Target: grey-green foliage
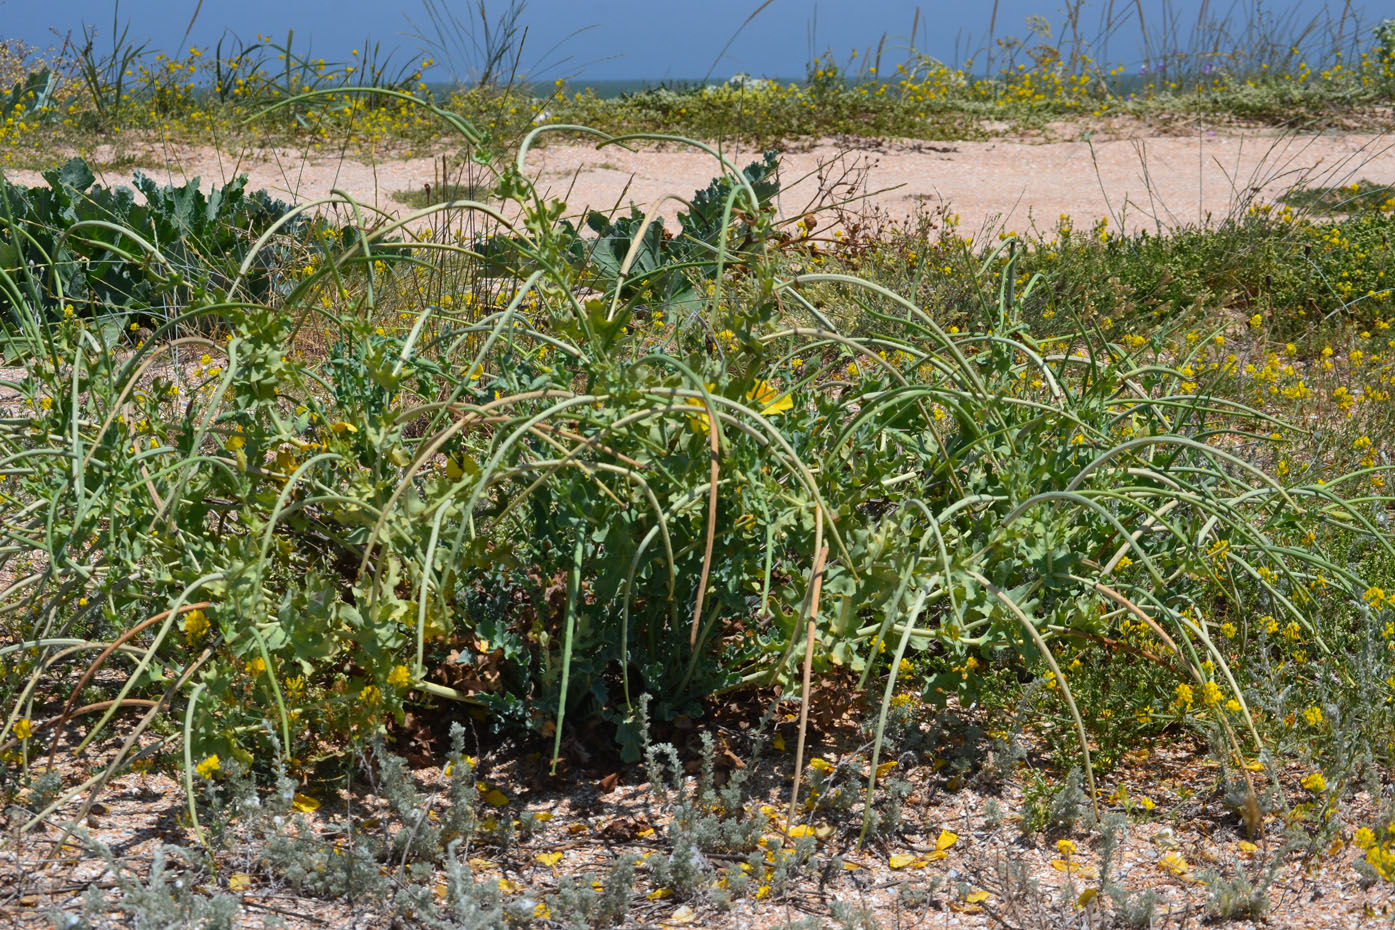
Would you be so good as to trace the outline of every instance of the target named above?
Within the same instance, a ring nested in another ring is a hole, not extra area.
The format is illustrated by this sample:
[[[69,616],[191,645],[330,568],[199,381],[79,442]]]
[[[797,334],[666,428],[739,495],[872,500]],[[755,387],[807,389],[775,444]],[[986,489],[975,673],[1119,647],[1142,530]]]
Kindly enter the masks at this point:
[[[1150,888],[1136,894],[1113,880],[1113,873],[1119,851],[1127,835],[1128,820],[1123,814],[1111,813],[1104,816],[1100,824],[1100,888],[1105,898],[1110,902],[1114,919],[1118,925],[1129,928],[1147,928],[1153,925],[1156,914],[1156,895]]]
[[[718,869],[711,857],[712,853],[746,854],[753,873],[758,874],[768,866],[760,841],[769,828],[769,816],[752,803],[746,786],[760,754],[755,752],[746,768],[732,771],[721,789],[715,788],[716,743],[709,732],[701,735],[701,756],[697,778],[689,789],[676,749],[669,744],[652,742],[647,716],[647,697],[638,702],[638,730],[651,793],[656,800],[668,806],[669,821],[664,834],[668,852],[649,859],[655,885],[670,888],[681,898],[704,894],[719,907],[744,894],[751,884],[747,874],[734,865],[720,871],[726,882],[725,894],[716,894]],[[776,858],[767,883],[777,892],[805,870],[816,847],[816,839],[806,835],[788,846],[771,844]],[[772,708],[761,728],[771,720]]]
[[[667,856],[655,857],[652,862],[653,880],[660,886],[670,888],[681,898],[690,898],[706,886],[714,871],[712,863],[702,852],[698,845],[696,834],[701,828],[710,825],[710,818],[703,818],[683,825],[671,824],[668,834],[670,850]]]
[[[1121,927],[1141,929],[1153,927],[1157,916],[1157,894],[1150,888],[1135,894],[1120,886],[1111,886],[1107,891],[1112,903],[1112,912],[1115,920]]]
[[[990,797],[983,799],[982,810],[984,821],[984,828],[988,830],[995,830],[1002,826],[1004,819],[1002,807],[997,798]]]
[[[627,854],[620,857],[611,867],[603,879],[598,879],[593,873],[585,873],[578,877],[564,877],[558,882],[558,892],[547,901],[552,920],[571,930],[589,930],[593,928],[608,928],[622,924],[629,911],[630,899],[634,889],[636,856]]]
[[[45,809],[52,801],[56,799],[63,786],[61,775],[53,769],[48,769],[34,777],[30,785],[27,805],[30,810],[37,811]]]
[[[116,883],[116,894],[109,895],[96,885],[89,888],[78,913],[52,912],[49,918],[58,930],[103,930],[119,928],[144,930],[231,930],[238,913],[238,900],[235,896],[221,893],[206,895],[196,889],[208,878],[203,866],[177,847],[162,845],[154,852],[149,872],[143,881],[122,866],[108,848],[97,845],[96,850],[107,862]]]
[[[460,847],[463,840],[455,839],[448,846],[444,867],[446,892],[443,903],[437,904],[430,889],[421,885],[410,885],[399,893],[399,909],[408,910],[429,930],[506,930],[508,925],[497,882],[489,880],[477,881],[468,866],[461,862]]]
[[[393,856],[404,862],[411,860],[433,860],[441,856],[450,843],[463,839],[467,846],[472,838],[477,821],[475,809],[477,793],[474,768],[464,756],[464,728],[457,722],[451,728],[450,773],[450,784],[446,806],[438,813],[434,797],[425,800],[413,784],[403,759],[387,751],[381,739],[375,741],[373,753],[378,793],[385,798],[402,825],[391,839]]]
[[[224,849],[238,842],[254,852],[257,868],[287,881],[297,891],[327,898],[377,898],[389,892],[391,885],[380,867],[383,843],[346,825],[344,841],[332,844],[320,838],[311,822],[292,808],[298,784],[288,776],[280,746],[273,731],[268,737],[272,746],[273,785],[271,791],[259,792],[248,770],[232,758],[223,767],[220,780],[207,780],[203,786],[204,822],[211,840]]]
[[[880,925],[876,920],[871,910],[865,907],[853,906],[837,899],[830,901],[830,914],[836,926],[842,930],[879,930]]]
[[[1046,828],[1053,832],[1067,833],[1074,829],[1089,812],[1088,800],[1082,788],[1082,777],[1079,769],[1072,769],[1068,774],[1066,781],[1052,799],[1047,814]]]
[[[266,837],[260,860],[268,870],[284,878],[298,891],[326,898],[377,899],[387,894],[391,886],[369,844],[357,836],[340,846],[333,846],[315,836],[313,828],[304,818],[295,818],[294,835],[283,832],[275,832]]]
[[[1226,876],[1214,871],[1208,870],[1202,872],[1199,877],[1208,892],[1206,907],[1208,914],[1222,920],[1263,917],[1267,912],[1269,907],[1269,881],[1262,877],[1257,882],[1242,871],[1238,871],[1232,876]]]
[[[886,837],[900,831],[905,800],[910,796],[913,787],[909,781],[900,777],[890,777],[881,783],[881,789],[876,798],[876,802],[868,819],[868,836]]]

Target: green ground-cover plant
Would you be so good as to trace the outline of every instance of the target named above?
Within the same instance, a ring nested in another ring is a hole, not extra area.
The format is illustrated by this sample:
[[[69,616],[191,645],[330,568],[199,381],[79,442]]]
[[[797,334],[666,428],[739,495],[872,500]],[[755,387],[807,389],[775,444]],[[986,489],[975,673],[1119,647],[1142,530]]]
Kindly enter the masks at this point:
[[[5,218],[0,244],[0,265],[13,285],[25,281],[23,294],[7,287],[0,295],[0,308],[9,327],[20,327],[25,313],[38,311],[49,317],[78,314],[96,321],[105,344],[114,347],[122,331],[168,318],[182,307],[228,289],[234,279],[240,281],[236,296],[265,301],[285,275],[293,253],[282,241],[252,249],[258,237],[276,226],[285,237],[313,238],[328,229],[321,219],[288,216],[291,207],[258,191],[247,193],[245,176],[205,194],[196,177],[180,187],[161,186],[138,172],[132,188],[99,185],[86,161],[77,157],[45,173],[46,187],[23,188],[0,179],[0,215]],[[23,268],[43,267],[43,276],[26,275]],[[249,255],[252,263],[238,271]]]
[[[699,714],[706,695],[800,680],[801,667],[866,690],[880,711],[871,765],[877,767],[882,730],[907,676],[933,701],[981,697],[985,667],[1031,669],[1061,698],[1093,794],[1089,731],[1060,650],[1143,659],[1168,672],[1131,697],[1135,712],[1158,709],[1157,687],[1173,720],[1210,719],[1239,765],[1264,743],[1227,643],[1255,641],[1269,620],[1302,639],[1309,657],[1332,655],[1331,624],[1368,627],[1388,616],[1387,596],[1330,542],[1332,532],[1359,533],[1372,551],[1391,551],[1372,514],[1386,506],[1377,463],[1313,474],[1265,467],[1270,435],[1297,427],[1223,390],[1231,369],[1208,364],[1215,339],[1132,342],[1074,306],[1038,335],[1044,275],[1018,276],[1026,259],[1016,238],[959,256],[975,268],[959,324],[943,325],[920,298],[818,265],[773,217],[768,161],[740,171],[720,159],[721,177],[697,197],[674,241],[653,237],[654,217],[604,223],[593,238],[562,222],[563,204],[541,199],[520,169],[530,138],[516,159],[478,159],[492,173],[494,202],[442,207],[486,217],[496,235],[400,244],[403,220],[353,234],[281,293],[250,301],[240,288],[276,229],[265,232],[225,290],[174,308],[134,352],[114,355],[82,317],[45,314],[53,279],[46,265],[25,263],[4,275],[20,321],[3,338],[24,375],[5,384],[15,414],[3,422],[7,646],[3,743],[22,761],[83,710],[86,746],[120,713],[142,712],[113,764],[73,790],[101,783],[161,715],[172,714],[187,783],[213,758],[253,759],[267,719],[297,770],[370,738],[414,701],[464,702],[496,725],[523,724],[559,742],[578,716],[608,719],[628,752],[638,753],[637,698],[649,692],[658,717]],[[78,704],[100,667],[120,671],[108,700]],[[448,111],[435,110],[475,146],[481,133]]]
[[[1392,571],[1386,491],[1392,367],[1388,278],[1390,218],[1379,209],[1336,220],[1296,216],[1291,208],[1259,206],[1213,228],[1121,237],[1104,224],[1079,232],[1066,223],[1028,239],[1019,265],[1045,276],[1042,284],[1022,306],[1034,332],[1073,338],[1082,323],[1124,352],[1149,355],[1181,374],[1180,392],[1208,404],[1237,402],[1290,425],[1278,429],[1253,420],[1252,434],[1228,445],[1288,484],[1344,486],[1367,525],[1313,530],[1296,538],[1299,546],[1324,548],[1337,564],[1350,564],[1372,585],[1353,609],[1321,606],[1314,632],[1282,621],[1263,592],[1201,607],[1214,621],[1220,649],[1257,712],[1256,723],[1275,755],[1297,760],[1330,783],[1370,777],[1388,759],[1389,705],[1382,695],[1391,676],[1384,614]],[[931,217],[903,229],[857,228],[844,237],[806,237],[816,266],[872,278],[895,292],[914,293],[947,329],[971,326],[970,307],[992,300],[997,287],[1025,285],[1024,272],[977,274],[972,240],[951,223]],[[1059,662],[1097,721],[1098,759],[1109,762],[1196,718],[1209,694],[1177,689],[1179,675],[1165,667],[1151,632],[1107,629],[1062,651]],[[980,669],[934,656],[919,665],[926,673],[983,678],[975,693],[1013,718],[1021,717],[1012,667]],[[1034,702],[1035,726],[1058,732],[1071,721],[1050,700]],[[1314,634],[1345,660],[1337,677],[1314,654]],[[853,328],[874,325],[851,307],[838,319]],[[1324,572],[1305,582],[1319,600],[1327,595]],[[1102,664],[1091,660],[1102,651],[1124,660]],[[1352,283],[1346,295],[1322,282]]]
[[[1391,186],[1378,184],[1362,179],[1345,185],[1295,189],[1280,198],[1281,202],[1287,205],[1314,213],[1343,214],[1356,213],[1365,210],[1378,210],[1388,213],[1395,209],[1395,190]]]

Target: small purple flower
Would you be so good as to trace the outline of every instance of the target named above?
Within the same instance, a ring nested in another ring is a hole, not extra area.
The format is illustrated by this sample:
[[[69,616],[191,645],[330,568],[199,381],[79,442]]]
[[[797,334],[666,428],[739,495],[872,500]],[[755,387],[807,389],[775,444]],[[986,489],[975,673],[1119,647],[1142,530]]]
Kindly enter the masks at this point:
[[[1140,66],[1139,71],[1139,75],[1145,75],[1149,73],[1149,69],[1146,63]]]

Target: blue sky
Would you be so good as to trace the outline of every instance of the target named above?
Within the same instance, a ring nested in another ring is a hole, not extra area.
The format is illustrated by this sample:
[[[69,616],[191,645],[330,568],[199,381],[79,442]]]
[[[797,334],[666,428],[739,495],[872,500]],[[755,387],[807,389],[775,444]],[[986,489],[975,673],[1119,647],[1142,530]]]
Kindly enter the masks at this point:
[[[817,52],[831,46],[843,59],[851,49],[874,47],[886,33],[888,54],[899,61],[918,6],[921,11],[918,47],[939,58],[955,62],[983,44],[993,4],[987,0],[919,2],[904,0],[774,0],[741,33],[719,60],[719,53],[761,0],[530,0],[524,18],[530,27],[522,63],[534,78],[614,79],[618,78],[679,79],[746,72],[773,76],[802,75],[812,41]],[[208,46],[226,29],[252,40],[259,31],[281,39],[294,28],[297,45],[308,41],[317,55],[339,60],[369,36],[403,56],[413,56],[423,47],[407,17],[429,30],[422,0],[394,3],[377,0],[204,0],[189,42]],[[98,50],[110,38],[113,16],[112,0],[0,0],[0,38],[21,38],[42,48],[61,44],[65,36],[79,37],[83,23],[99,28]],[[164,50],[178,47],[198,0],[128,0],[119,6],[121,21],[131,21],[131,32]],[[1024,36],[1026,17],[1037,13],[1060,28],[1065,0],[999,0],[996,33]],[[1141,5],[1154,30],[1170,15],[1189,28],[1204,0],[1146,0]],[[1108,54],[1115,62],[1133,64],[1140,60],[1138,23],[1131,12],[1109,41]],[[1342,6],[1337,0],[1298,0],[1269,4],[1280,21],[1305,22],[1326,9],[1336,15]],[[1081,33],[1095,39],[1106,8],[1133,11],[1133,2],[1096,0],[1085,4]],[[474,8],[475,0],[435,0],[461,17]],[[1212,11],[1252,10],[1249,0],[1211,2]],[[1383,2],[1356,2],[1366,21],[1388,6]],[[446,80],[450,75],[438,67],[431,77]],[[504,0],[487,3],[491,11],[504,8]]]

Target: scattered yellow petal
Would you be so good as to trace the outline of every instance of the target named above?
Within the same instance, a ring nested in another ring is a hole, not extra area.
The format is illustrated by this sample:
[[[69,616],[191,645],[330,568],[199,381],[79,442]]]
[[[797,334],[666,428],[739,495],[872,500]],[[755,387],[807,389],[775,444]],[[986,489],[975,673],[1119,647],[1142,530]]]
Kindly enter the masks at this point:
[[[936,850],[942,852],[953,846],[957,841],[958,835],[948,830],[942,830],[939,835],[936,842]]]
[[[861,868],[861,865],[857,863],[845,860],[842,865],[843,870],[848,871],[855,871]]]
[[[878,765],[876,769],[876,777],[879,779],[884,777],[899,764],[895,761],[890,761]]]
[[[655,835],[655,830],[652,828],[646,828],[641,830],[636,834],[637,838],[647,838]]]
[[[762,899],[769,895],[771,891],[771,885],[765,884],[759,887],[754,896],[756,900]]]
[[[817,770],[821,772],[828,773],[834,771],[834,765],[821,757],[815,757],[809,760],[809,767]]]
[[[833,829],[830,825],[797,825],[791,828],[788,832],[788,836],[796,839],[807,836],[812,836],[821,840],[826,839],[833,834]]]
[[[507,806],[509,799],[503,792],[496,788],[484,792],[483,796],[483,800],[492,806],[499,807]]]
[[[889,857],[888,864],[890,868],[899,870],[910,866],[917,861],[914,855],[904,854],[894,854]]]
[[[318,810],[321,805],[318,800],[308,795],[301,793],[296,793],[293,798],[292,805],[295,810],[306,813],[310,813]]]
[[[1088,888],[1080,894],[1076,901],[1077,908],[1083,908],[1086,906],[1098,896],[1099,892],[1098,888]]]
[[[357,427],[352,424],[345,421],[338,421],[330,425],[330,429],[337,434],[342,434],[346,432],[351,433],[358,433]]]
[[[555,865],[562,860],[563,855],[561,851],[546,853],[539,853],[535,855],[535,859],[542,864],[550,867]]]
[[[532,819],[537,822],[544,822],[549,821],[554,818],[552,813],[544,811],[545,812],[535,812]]]
[[[578,822],[573,822],[567,826],[567,832],[574,835],[583,832],[587,829],[586,825]]]
[[[519,890],[520,886],[516,883],[506,878],[502,877],[498,879],[498,887],[502,892],[510,894]]]
[[[967,904],[978,904],[988,900],[991,896],[989,892],[985,890],[975,890],[967,894],[964,899]]]
[[[674,895],[673,889],[669,888],[658,888],[645,895],[650,900],[658,900],[668,898]]]
[[[692,923],[696,918],[696,913],[689,905],[682,905],[673,912],[669,919],[668,923],[679,925]]]
[[[1165,871],[1177,877],[1186,877],[1190,870],[1190,866],[1182,855],[1176,852],[1169,852],[1159,860],[1159,866]]]
[[[247,890],[252,885],[252,879],[250,875],[246,873],[235,873],[229,877],[227,886],[229,891],[234,892],[241,892]]]
[[[782,734],[776,733],[772,741],[773,745],[776,750],[782,751],[786,751],[786,744]]]
[[[1259,851],[1259,847],[1255,844],[1251,842],[1242,840],[1237,845],[1239,850],[1244,854],[1248,856],[1253,855]]]
[[[477,871],[481,871],[492,867],[492,863],[482,858],[475,857],[467,860],[467,864],[473,869]]]

